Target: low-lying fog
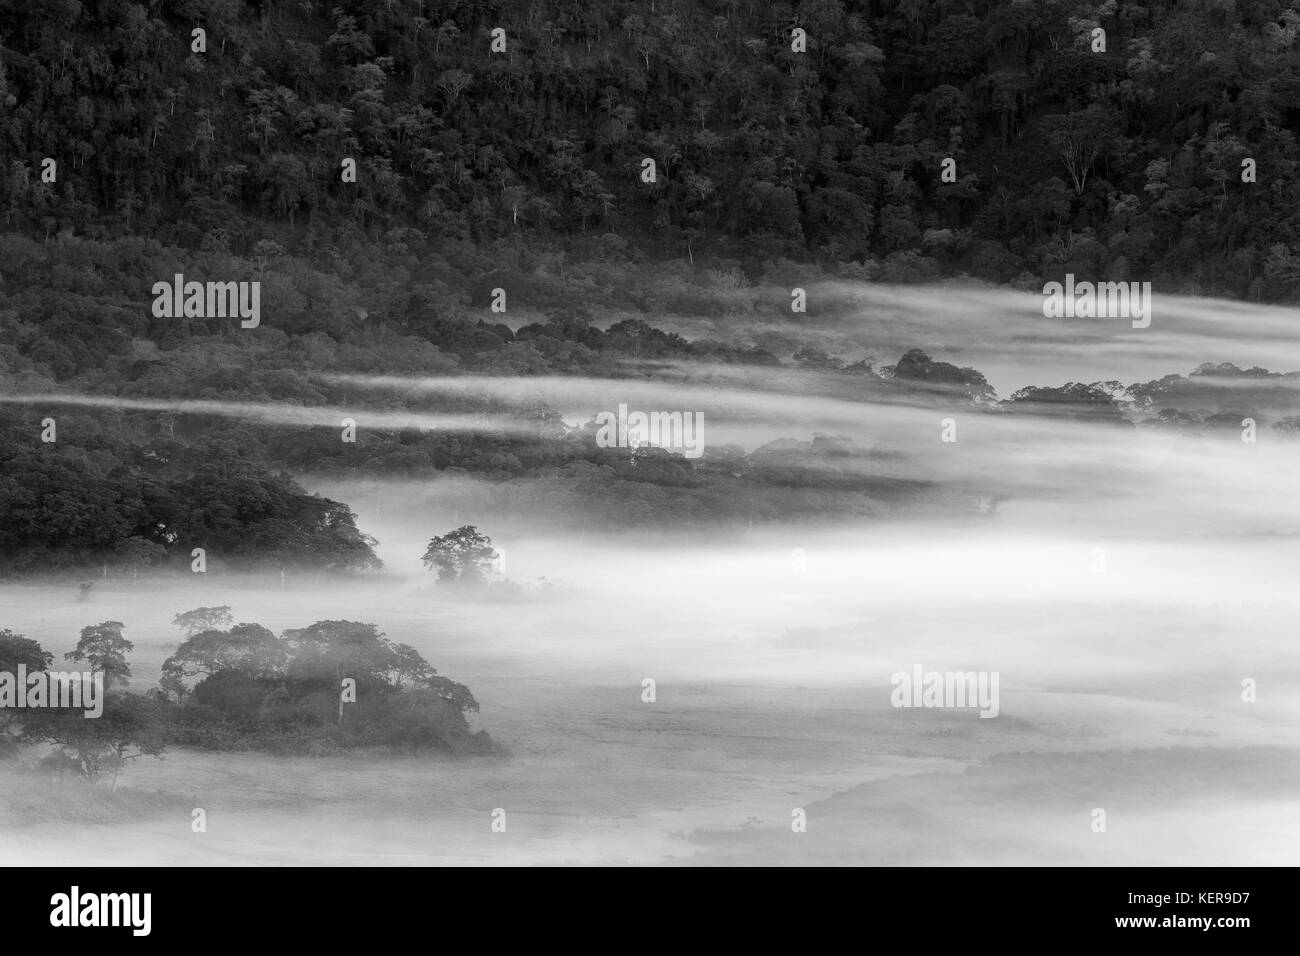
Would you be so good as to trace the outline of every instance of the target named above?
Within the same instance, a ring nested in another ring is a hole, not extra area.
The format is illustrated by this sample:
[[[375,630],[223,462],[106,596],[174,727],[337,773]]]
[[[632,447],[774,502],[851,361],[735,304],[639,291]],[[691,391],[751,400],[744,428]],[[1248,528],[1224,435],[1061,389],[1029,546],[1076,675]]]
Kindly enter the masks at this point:
[[[903,455],[865,468],[957,486],[993,504],[964,518],[746,527],[659,534],[640,528],[548,529],[522,480],[503,487],[460,477],[408,483],[299,477],[310,489],[351,504],[387,566],[383,575],[343,582],[305,576],[106,581],[82,604],[71,586],[0,584],[0,625],[36,638],[60,656],[86,623],[119,619],[135,644],[133,689],[151,687],[179,635],[170,618],[197,605],[231,604],[236,618],[280,630],[334,617],[373,622],[473,691],[482,707],[474,722],[511,750],[509,757],[466,759],[293,758],[179,751],[130,765],[120,786],[179,795],[182,805],[131,824],[68,821],[0,829],[4,860],[27,863],[470,863],[1295,864],[1300,857],[1300,657],[1296,654],[1299,442],[1180,438],[1119,427],[957,412],[957,443],[940,443],[939,412],[818,398],[780,407],[776,398],[728,423],[723,394],[705,439],[754,441],[831,432]],[[429,538],[472,523],[505,551],[505,577],[522,588],[468,597],[437,588],[418,560]],[[924,670],[998,672],[1000,712],[891,707],[891,674]],[[1127,375],[1035,375],[1036,347],[1027,353],[1024,385]],[[610,408],[627,398],[614,381],[581,401]],[[190,807],[207,810],[208,833],[190,832]],[[1229,358],[1215,350],[1155,374]],[[493,809],[507,811],[507,832],[491,832]],[[807,833],[791,832],[795,809],[806,811]],[[655,680],[655,702],[642,702],[644,680]],[[1068,364],[1073,344],[1043,362]],[[1094,832],[1095,809],[1105,810],[1106,832]],[[783,407],[795,423],[766,421]]]
[[[6,624],[63,653],[85,623],[121,619],[135,643],[135,687],[151,687],[177,633],[169,618],[192,606],[230,603],[238,618],[281,629],[331,617],[373,621],[473,690],[483,707],[476,721],[513,750],[509,758],[466,760],[298,758],[176,752],[129,767],[122,786],[181,794],[208,813],[208,833],[190,833],[188,808],[130,825],[54,823],[6,832],[5,858],[17,862],[709,862],[714,861],[1208,863],[1294,863],[1300,844],[1296,821],[1298,682],[1293,539],[1220,533],[1183,537],[1055,533],[983,522],[881,526],[818,532],[776,528],[715,542],[498,535],[510,579],[556,583],[510,600],[454,599],[432,587],[417,559],[425,539],[461,521],[431,488],[394,487],[389,500],[405,510],[360,517],[380,539],[392,576],[364,583],[258,580],[103,587],[88,604],[75,602],[72,587],[3,587]],[[892,709],[890,675],[916,666],[1000,673],[1000,714],[983,720],[974,711]],[[507,833],[490,832],[490,812],[507,810]],[[793,809],[807,810],[808,832],[790,832]],[[1107,810],[1107,833],[1090,831],[1094,807]],[[1257,681],[1258,702],[1241,701],[1241,680]],[[641,702],[645,678],[656,680],[656,702]]]

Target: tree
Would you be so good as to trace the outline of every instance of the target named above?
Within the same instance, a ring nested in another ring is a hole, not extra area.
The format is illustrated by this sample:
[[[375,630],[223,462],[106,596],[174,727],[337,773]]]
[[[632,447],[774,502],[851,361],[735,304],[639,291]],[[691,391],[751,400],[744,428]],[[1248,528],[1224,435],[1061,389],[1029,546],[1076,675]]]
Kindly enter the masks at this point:
[[[42,649],[38,642],[8,629],[0,629],[0,672],[15,674],[21,665],[29,672],[45,671],[53,661],[53,655]],[[3,748],[13,740],[11,729],[17,722],[17,711],[7,709],[0,709],[0,754],[4,753]]]
[[[801,368],[819,371],[832,371],[840,369],[841,364],[822,350],[812,346],[802,346],[792,354],[792,360]]]
[[[104,676],[105,689],[118,685],[128,685],[131,672],[126,660],[126,654],[134,649],[134,644],[122,636],[123,623],[114,621],[108,621],[83,628],[75,650],[64,655],[66,661],[87,661],[92,671],[101,672]]]
[[[431,540],[422,558],[427,569],[435,572],[440,582],[463,584],[480,584],[491,570],[498,555],[489,537],[481,533],[473,525],[467,525]]]
[[[921,349],[911,349],[902,356],[896,365],[881,370],[895,381],[918,382],[938,386],[944,390],[954,390],[964,394],[968,400],[978,403],[986,402],[995,398],[995,392],[982,373],[971,367],[958,367],[950,363],[934,360]]]
[[[436,675],[436,671],[414,648],[404,644],[392,643],[391,648],[393,654],[386,677],[398,691],[409,685],[428,684]]]
[[[285,672],[290,694],[325,690],[339,697],[338,722],[342,723],[343,707],[340,693],[341,681],[346,678],[354,679],[359,696],[369,693],[379,697],[416,690],[432,693],[437,699],[451,703],[460,711],[477,711],[478,705],[467,687],[443,677],[412,647],[387,641],[375,625],[342,620],[316,622],[308,627],[286,631],[284,636],[292,648]]]
[[[343,712],[341,681],[346,678],[354,679],[358,694],[388,687],[388,674],[399,665],[398,655],[391,643],[385,640],[375,625],[343,620],[319,621],[309,627],[285,631],[284,636],[290,643],[292,650],[287,669],[289,679],[300,684],[315,685],[338,696],[338,722],[342,724]]]
[[[450,101],[454,102],[472,82],[472,77],[467,73],[459,69],[450,69],[442,72],[435,82],[436,87],[442,91]]]
[[[414,751],[421,747],[436,747],[459,752],[486,751],[492,745],[484,732],[471,736],[464,714],[465,708],[450,697],[431,689],[417,688],[391,699],[385,713],[386,729],[385,738],[394,744],[404,744]]]
[[[259,624],[239,624],[227,632],[212,630],[191,636],[164,665],[158,707],[166,709],[168,697],[181,702],[190,691],[186,681],[202,674],[192,691],[197,706],[191,705],[177,725],[199,734],[199,739],[230,740],[230,734],[259,736],[327,724],[334,728],[324,734],[329,743],[382,743],[433,744],[455,750],[491,747],[485,734],[470,734],[466,715],[479,709],[469,688],[442,676],[411,646],[388,641],[374,624],[327,619],[299,629],[288,629],[280,639]],[[345,698],[342,693],[344,679],[355,681],[356,698]],[[203,733],[204,723],[219,723],[214,739]],[[358,705],[354,719],[344,720],[349,699]]]
[[[64,756],[73,762],[86,779],[94,781],[105,771],[111,772],[112,790],[116,789],[118,775],[127,762],[144,755],[160,756],[165,748],[166,729],[155,700],[136,694],[117,692],[107,696],[102,714],[97,719],[87,719],[81,710],[44,709],[34,712],[30,720],[32,736],[56,745]]]
[[[1120,132],[1115,114],[1095,103],[1086,109],[1047,117],[1043,122],[1045,136],[1050,149],[1059,157],[1071,178],[1076,195],[1082,195],[1090,173],[1097,160],[1107,151],[1114,148]]]
[[[1128,424],[1128,420],[1112,395],[1102,383],[1085,384],[1072,382],[1060,387],[1042,387],[1030,386],[1022,388],[1013,393],[1004,405],[1013,410],[1024,410],[1035,413],[1082,420]],[[1240,422],[1241,416],[1237,415],[1233,421]]]
[[[268,629],[258,624],[242,623],[227,630],[210,629],[192,635],[163,663],[160,688],[180,703],[191,688],[185,681],[201,675],[202,682],[220,673],[235,672],[256,680],[281,674],[288,659],[288,645]],[[189,613],[210,612],[207,617],[214,620],[230,619],[224,608],[201,608]]]
[[[115,550],[119,557],[119,563],[130,569],[133,577],[138,577],[139,570],[157,563],[165,554],[166,550],[162,545],[139,536],[133,536],[118,542]]]
[[[0,629],[0,671],[14,673],[21,664],[29,671],[43,671],[53,662],[53,654],[43,650],[38,642],[8,629]]]
[[[201,607],[185,612],[178,613],[172,620],[173,624],[183,629],[186,633],[187,637],[191,637],[200,632],[227,628],[234,622],[228,605],[227,606]]]

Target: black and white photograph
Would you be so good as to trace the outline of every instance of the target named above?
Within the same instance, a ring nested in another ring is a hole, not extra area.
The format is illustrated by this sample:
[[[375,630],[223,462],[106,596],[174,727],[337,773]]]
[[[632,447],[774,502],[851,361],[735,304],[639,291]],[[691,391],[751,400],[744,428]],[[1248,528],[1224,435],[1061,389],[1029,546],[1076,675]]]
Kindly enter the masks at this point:
[[[520,867],[1271,868],[1300,865],[1300,4],[1281,0],[0,0],[0,865],[24,868]],[[1114,933],[1139,911],[1231,944],[1250,923],[1245,886],[1202,871],[1090,907]],[[89,877],[66,885],[33,922],[149,932],[143,905],[110,906]]]

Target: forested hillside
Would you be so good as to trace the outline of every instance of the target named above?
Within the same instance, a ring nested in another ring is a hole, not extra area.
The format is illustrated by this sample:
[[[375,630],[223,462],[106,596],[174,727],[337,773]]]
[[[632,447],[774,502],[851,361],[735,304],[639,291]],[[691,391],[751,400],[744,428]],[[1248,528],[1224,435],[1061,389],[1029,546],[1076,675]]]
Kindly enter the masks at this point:
[[[693,362],[807,372],[832,394],[987,405],[997,399],[981,372],[926,355],[833,357],[793,336],[750,333],[759,318],[790,318],[789,287],[825,278],[903,283],[958,277],[1034,290],[1066,271],[1097,279],[1151,281],[1156,289],[1290,303],[1298,292],[1300,13],[1281,2],[805,2],[638,0],[634,2],[313,2],[0,0],[0,391],[10,396],[66,391],[115,397],[117,408],[66,419],[59,443],[32,447],[53,405],[0,405],[0,536],[8,568],[74,564],[106,555],[134,568],[166,557],[181,565],[197,539],[230,556],[291,552],[324,567],[371,567],[374,558],[346,506],[307,495],[281,472],[427,475],[450,470],[557,482],[595,511],[653,516],[671,498],[678,520],[760,518],[771,486],[811,482],[800,513],[876,513],[868,499],[901,493],[805,438],[779,453],[712,447],[701,462],[608,454],[537,402],[516,409],[536,431],[365,428],[356,446],[339,443],[337,429],[283,429],[120,402],[195,399],[335,408],[377,400],[339,375],[643,375],[648,362]],[[1168,382],[1150,382],[1120,410],[1117,388],[1070,384],[1011,395],[1007,411],[1073,408],[1105,422],[1147,416],[1193,429],[1242,409],[1159,404]],[[260,283],[262,324],[251,330],[227,318],[158,315],[152,288],[175,277]],[[503,409],[487,397],[389,394],[388,408],[476,414]],[[664,328],[664,315],[704,317],[718,333],[692,340]],[[1266,409],[1274,420],[1297,411],[1280,399]]]
[[[1288,296],[1296,282],[1298,12],[1277,0],[1147,2],[777,2],[690,0],[479,2],[429,0],[311,3],[187,0],[147,3],[7,0],[0,4],[4,170],[0,193],[8,226],[29,236],[147,237],[179,249],[267,256],[277,248],[316,255],[346,276],[353,244],[365,240],[422,253],[416,282],[455,301],[475,274],[473,254],[499,243],[537,251],[556,246],[616,254],[631,246],[673,256],[726,248],[756,260],[783,255],[849,260],[900,258],[898,276],[960,270],[1000,282],[1063,267],[1113,278],[1135,275],[1175,287],[1274,299]],[[57,183],[40,182],[44,157],[59,161]],[[1255,159],[1258,182],[1241,183],[1241,159]],[[343,159],[357,162],[356,183],[341,181]],[[418,307],[402,300],[385,304],[405,319]],[[956,162],[956,183],[941,181],[943,159]],[[644,158],[657,161],[656,182],[641,179]],[[195,27],[205,29],[204,52],[192,52]],[[795,28],[806,33],[806,52],[793,51]],[[496,27],[505,50],[491,52]]]

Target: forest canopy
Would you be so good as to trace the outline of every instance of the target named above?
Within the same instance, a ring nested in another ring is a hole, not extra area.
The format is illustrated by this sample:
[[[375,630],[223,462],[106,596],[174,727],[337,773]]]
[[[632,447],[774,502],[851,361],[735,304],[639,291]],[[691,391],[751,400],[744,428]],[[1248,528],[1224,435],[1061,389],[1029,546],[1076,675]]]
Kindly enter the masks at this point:
[[[1300,291],[1299,156],[1300,16],[1283,2],[912,2],[637,0],[242,2],[238,0],[0,0],[0,396],[71,392],[140,402],[197,400],[340,408],[375,397],[339,380],[349,375],[626,376],[668,362],[787,370],[839,397],[1213,432],[1248,415],[1285,436],[1300,433],[1291,382],[1264,378],[1224,406],[1204,368],[1149,383],[1055,383],[999,398],[981,372],[914,347],[890,364],[826,353],[815,341],[751,328],[790,316],[790,276],[898,283],[961,279],[1033,289],[1062,274],[1149,281],[1159,290],[1292,303]],[[94,566],[185,568],[197,547],[222,564],[361,571],[379,564],[349,505],[307,493],[292,475],[429,476],[469,473],[499,482],[521,481],[562,520],[627,523],[876,514],[892,502],[932,500],[928,482],[872,474],[882,454],[831,435],[799,435],[759,448],[711,447],[698,462],[656,452],[606,449],[540,402],[509,409],[531,423],[531,432],[370,427],[346,445],[332,427],[282,427],[179,411],[59,409],[59,441],[40,439],[50,405],[0,403],[0,573]],[[264,323],[252,330],[227,317],[160,316],[150,308],[154,284],[176,277],[259,283]],[[502,403],[465,394],[418,405],[445,414],[499,413]],[[662,321],[669,313],[712,322],[717,334],[690,339]],[[417,407],[411,396],[392,394],[388,408]]]
[[[1290,299],[1300,281],[1300,242],[1290,210],[1300,201],[1296,142],[1300,15],[1280,0],[1109,2],[785,2],[416,0],[307,2],[3,0],[0,4],[0,125],[6,160],[0,198],[9,226],[44,240],[61,233],[100,240],[145,235],[169,247],[272,261],[284,250],[339,261],[358,238],[381,243],[398,256],[438,249],[444,262],[411,277],[410,294],[453,290],[467,255],[496,243],[542,249],[582,241],[589,255],[627,255],[627,246],[674,255],[726,248],[755,259],[789,255],[844,261],[893,260],[896,274],[962,271],[997,282],[1054,271],[1149,277],[1161,285],[1269,299]],[[356,183],[345,183],[339,170],[347,157],[356,161]],[[58,161],[57,182],[41,181],[46,157]],[[1259,169],[1249,186],[1239,175],[1246,157]],[[657,163],[653,184],[639,175],[645,158]],[[944,159],[955,160],[955,182],[942,177]],[[497,28],[504,30],[505,50],[491,49]]]

